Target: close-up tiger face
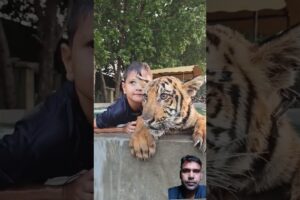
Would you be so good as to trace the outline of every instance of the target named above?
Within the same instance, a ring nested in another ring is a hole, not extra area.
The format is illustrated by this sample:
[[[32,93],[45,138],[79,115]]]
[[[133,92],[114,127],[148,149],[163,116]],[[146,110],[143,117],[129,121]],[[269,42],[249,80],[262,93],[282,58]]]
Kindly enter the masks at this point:
[[[215,199],[248,199],[244,196],[240,198],[239,194],[255,195],[290,183],[289,189],[284,195],[284,199],[300,199],[300,137],[289,123],[285,114],[277,114],[286,109],[281,105],[286,101],[282,94],[294,84],[296,71],[300,70],[300,26],[285,32],[262,44],[255,44],[250,42],[237,32],[223,26],[207,26],[207,124],[208,128],[207,141],[208,148],[207,155],[207,178],[212,196],[215,191],[225,191],[233,195],[226,198],[223,194]],[[278,196],[272,199],[283,199]]]
[[[157,138],[166,133],[169,134],[180,133],[187,130],[192,136],[194,146],[205,151],[206,147],[206,118],[198,112],[194,107],[191,97],[195,96],[197,91],[204,82],[204,78],[199,76],[187,82],[183,83],[177,78],[170,76],[163,76],[146,83],[147,81],[141,79],[141,84],[143,84],[144,92],[143,112],[141,117],[138,117],[135,132],[131,135],[131,139],[129,145],[131,149],[131,153],[136,157],[143,159],[147,159],[155,154],[156,146],[154,138]]]
[[[175,77],[170,76],[166,76],[155,79],[145,86],[145,96],[143,104],[143,109],[142,118],[144,119],[145,125],[152,131],[150,131],[153,136],[158,137],[162,135],[167,131],[171,129],[180,130],[191,127],[194,120],[191,118],[195,117],[196,111],[193,106],[191,97],[196,95],[197,91],[203,83],[204,79],[200,76],[184,84],[178,79]]]

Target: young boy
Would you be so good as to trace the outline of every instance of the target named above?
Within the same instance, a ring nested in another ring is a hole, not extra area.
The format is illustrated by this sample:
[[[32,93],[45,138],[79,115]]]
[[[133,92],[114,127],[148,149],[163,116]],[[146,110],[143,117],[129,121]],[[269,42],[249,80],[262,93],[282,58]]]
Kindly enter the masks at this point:
[[[143,94],[143,89],[140,84],[137,75],[141,76],[145,79],[152,80],[152,74],[149,66],[147,63],[135,62],[137,61],[131,63],[127,70],[125,72],[123,76],[122,88],[124,93],[115,103],[108,107],[106,111],[100,114],[96,115],[94,126],[96,128],[96,132],[106,132],[106,130],[110,130],[107,132],[120,132],[133,133],[135,129],[136,121],[137,117],[142,114],[142,108]],[[121,128],[111,128],[121,124],[127,124]],[[111,129],[104,129],[109,128]]]
[[[41,106],[38,111],[32,114],[26,118],[16,123],[13,135],[5,135],[0,141],[0,187],[4,188],[17,185],[40,184],[44,183],[47,179],[62,176],[70,176],[82,171],[81,176],[75,180],[61,187],[53,187],[42,190],[44,186],[31,193],[44,195],[48,194],[50,199],[57,197],[60,199],[93,199],[93,172],[91,169],[93,165],[93,54],[93,0],[74,0],[68,25],[68,30],[69,44],[63,44],[61,47],[62,56],[66,69],[68,81],[53,95],[48,98]],[[11,199],[17,199],[18,192],[14,192]],[[83,170],[90,170],[84,174]],[[19,195],[26,199],[23,195],[27,193]]]

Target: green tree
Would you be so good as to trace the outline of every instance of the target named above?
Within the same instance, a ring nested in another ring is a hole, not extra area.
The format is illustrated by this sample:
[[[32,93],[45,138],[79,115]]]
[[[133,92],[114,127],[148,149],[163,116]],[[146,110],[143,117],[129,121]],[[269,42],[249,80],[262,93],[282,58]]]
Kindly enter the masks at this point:
[[[121,76],[121,72],[134,60],[144,61],[150,64],[151,68],[157,68],[196,64],[204,68],[205,59],[204,44],[205,46],[206,5],[204,0],[182,0],[180,1],[168,0],[95,0],[95,27],[94,31],[95,43],[95,61],[97,70],[107,74],[114,75],[116,84],[116,96],[119,96],[119,87]]]

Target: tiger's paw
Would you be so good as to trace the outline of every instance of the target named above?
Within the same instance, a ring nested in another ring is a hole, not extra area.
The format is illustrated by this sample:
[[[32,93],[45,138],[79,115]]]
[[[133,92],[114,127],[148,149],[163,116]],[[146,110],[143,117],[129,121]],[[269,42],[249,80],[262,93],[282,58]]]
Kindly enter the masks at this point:
[[[198,120],[196,125],[195,128],[193,135],[192,135],[194,143],[194,146],[199,148],[202,152],[205,152],[206,150],[206,120],[203,118],[202,118]]]
[[[131,150],[131,154],[139,159],[146,160],[153,156],[155,154],[156,150],[156,145],[153,136],[148,133],[142,133],[140,134],[132,134],[129,144]]]

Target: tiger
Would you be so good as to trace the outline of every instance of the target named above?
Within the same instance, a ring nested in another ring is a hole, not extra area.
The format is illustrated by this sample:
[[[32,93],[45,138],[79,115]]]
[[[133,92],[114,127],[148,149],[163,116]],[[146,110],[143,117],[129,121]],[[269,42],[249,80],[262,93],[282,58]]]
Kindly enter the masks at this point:
[[[137,118],[136,127],[134,133],[131,135],[129,145],[131,150],[131,154],[139,159],[146,160],[155,154],[156,150],[156,144],[155,140],[165,134],[172,134],[178,132],[191,130],[194,145],[204,152],[206,148],[206,117],[197,112],[192,102],[191,98],[195,96],[199,88],[201,87],[205,80],[204,78],[200,76],[196,77],[189,81],[182,83],[178,78],[171,76],[163,76],[148,82],[139,77],[144,89],[144,95],[142,115]]]
[[[292,97],[290,88],[295,82],[296,74],[300,67],[300,26],[296,26],[262,42],[258,43],[251,42],[238,32],[222,25],[208,25],[207,30],[207,42],[206,46],[207,58],[207,132],[207,171],[208,199],[281,199],[300,200],[300,139],[299,135],[290,123],[286,114],[287,105]]]

